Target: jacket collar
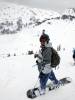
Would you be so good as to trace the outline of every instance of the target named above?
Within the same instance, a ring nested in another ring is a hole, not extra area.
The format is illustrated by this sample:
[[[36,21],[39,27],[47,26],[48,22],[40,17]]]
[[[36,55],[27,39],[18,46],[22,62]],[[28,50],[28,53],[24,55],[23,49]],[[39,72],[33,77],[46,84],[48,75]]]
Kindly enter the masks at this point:
[[[52,43],[50,42],[48,43],[47,44],[46,42],[45,47],[52,47]]]

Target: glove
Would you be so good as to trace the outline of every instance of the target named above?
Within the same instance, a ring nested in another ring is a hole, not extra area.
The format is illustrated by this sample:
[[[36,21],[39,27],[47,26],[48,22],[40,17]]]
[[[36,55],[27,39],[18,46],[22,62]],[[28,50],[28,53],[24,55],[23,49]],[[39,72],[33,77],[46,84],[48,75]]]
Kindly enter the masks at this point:
[[[37,59],[36,62],[37,66],[39,63]]]
[[[38,54],[34,54],[34,58],[38,57]]]
[[[38,60],[36,60],[36,64],[39,66],[41,66],[45,67],[45,62],[38,62]]]

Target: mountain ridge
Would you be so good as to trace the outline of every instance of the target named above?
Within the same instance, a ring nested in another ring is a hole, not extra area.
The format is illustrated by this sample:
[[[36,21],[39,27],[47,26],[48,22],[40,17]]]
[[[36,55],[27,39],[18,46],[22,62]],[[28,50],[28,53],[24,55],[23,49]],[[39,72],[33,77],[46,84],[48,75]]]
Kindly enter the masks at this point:
[[[75,10],[74,8],[72,9],[73,8],[67,9],[63,12],[65,13],[60,14],[57,12],[50,10],[45,10],[41,9],[33,8],[27,6],[14,4],[12,3],[8,3],[4,2],[6,3],[0,3],[0,33],[3,34],[17,33],[19,31],[23,29],[21,28],[25,28],[30,26],[34,27],[42,24],[43,23],[47,22],[45,21],[50,21],[48,22],[46,23],[51,24],[51,22],[49,22],[54,19],[55,20],[63,19],[62,20],[68,19],[72,21],[74,18],[75,20]]]

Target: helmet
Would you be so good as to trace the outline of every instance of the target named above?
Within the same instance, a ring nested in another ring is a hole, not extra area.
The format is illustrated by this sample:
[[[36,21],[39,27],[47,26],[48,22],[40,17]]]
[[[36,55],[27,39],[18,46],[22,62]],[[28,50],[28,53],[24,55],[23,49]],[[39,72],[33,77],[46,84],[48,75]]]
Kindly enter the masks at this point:
[[[43,41],[47,41],[47,43],[48,43],[50,39],[48,35],[47,34],[43,34],[41,35],[39,40],[41,41],[39,42]]]

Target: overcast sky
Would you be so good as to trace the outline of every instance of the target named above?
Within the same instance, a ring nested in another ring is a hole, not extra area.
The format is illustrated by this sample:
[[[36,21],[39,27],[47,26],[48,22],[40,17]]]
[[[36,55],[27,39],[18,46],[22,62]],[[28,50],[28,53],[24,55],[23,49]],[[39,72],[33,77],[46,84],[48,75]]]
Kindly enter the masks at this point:
[[[6,2],[10,2],[19,4],[23,5],[21,4],[26,5],[32,7],[39,8],[48,9],[58,11],[62,12],[61,11],[67,8],[75,7],[75,0],[0,0],[0,2],[4,2],[2,1]]]

